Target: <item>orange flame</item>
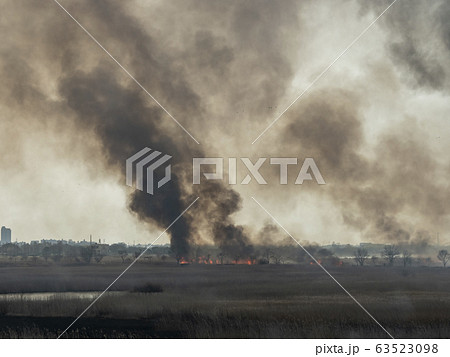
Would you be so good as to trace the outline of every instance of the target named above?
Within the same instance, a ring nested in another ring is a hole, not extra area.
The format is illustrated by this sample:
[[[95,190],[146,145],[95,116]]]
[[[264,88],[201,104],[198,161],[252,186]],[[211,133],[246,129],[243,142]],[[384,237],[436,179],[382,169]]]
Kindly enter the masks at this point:
[[[184,265],[193,263],[194,264],[204,264],[215,265],[213,264],[219,265],[225,263],[225,262],[219,259],[215,259],[215,260],[209,258],[209,255],[208,257],[200,256],[201,257],[194,258],[190,260],[186,258],[182,257],[179,261],[179,265]],[[253,265],[257,263],[256,259],[246,258],[248,259],[236,259],[231,262],[231,264],[242,265]],[[230,265],[230,262],[226,263]]]

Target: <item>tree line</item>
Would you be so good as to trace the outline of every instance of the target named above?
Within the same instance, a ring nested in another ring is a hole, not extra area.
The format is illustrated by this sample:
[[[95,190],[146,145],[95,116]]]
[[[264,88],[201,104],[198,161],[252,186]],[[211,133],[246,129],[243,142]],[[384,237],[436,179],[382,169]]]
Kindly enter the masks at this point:
[[[386,245],[381,253],[381,257],[385,260],[388,266],[393,266],[396,260],[400,259],[404,267],[412,264],[412,256],[411,252],[406,249],[402,249],[395,245]],[[373,260],[377,260],[377,257],[373,256],[371,258],[366,248],[359,247],[354,253],[354,259],[357,265],[364,266],[369,259]],[[447,250],[442,249],[438,251],[437,258],[443,265],[444,269],[450,259],[450,256]]]

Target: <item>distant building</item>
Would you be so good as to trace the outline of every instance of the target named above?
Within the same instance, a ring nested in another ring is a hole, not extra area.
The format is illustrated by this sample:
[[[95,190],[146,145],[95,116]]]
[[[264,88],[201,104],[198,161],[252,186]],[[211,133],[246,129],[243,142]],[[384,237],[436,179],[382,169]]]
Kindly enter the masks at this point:
[[[69,243],[65,240],[61,239],[41,239],[41,244],[48,245],[65,244]]]
[[[4,226],[2,226],[1,231],[1,244],[4,244],[11,243],[11,229],[7,228]]]

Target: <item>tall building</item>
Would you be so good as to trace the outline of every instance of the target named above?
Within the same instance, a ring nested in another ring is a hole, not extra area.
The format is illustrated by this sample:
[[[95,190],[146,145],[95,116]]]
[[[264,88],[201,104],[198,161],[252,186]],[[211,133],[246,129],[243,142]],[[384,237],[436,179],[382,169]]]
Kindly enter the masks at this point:
[[[1,231],[1,244],[11,243],[11,229],[7,228],[4,226],[2,226]]]

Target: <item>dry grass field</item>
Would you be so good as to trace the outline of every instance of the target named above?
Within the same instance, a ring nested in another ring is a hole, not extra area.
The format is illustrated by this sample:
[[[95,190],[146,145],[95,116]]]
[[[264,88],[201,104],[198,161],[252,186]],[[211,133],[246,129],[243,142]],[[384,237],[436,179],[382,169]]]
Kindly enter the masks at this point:
[[[386,338],[386,333],[372,320],[317,266],[285,265],[196,265],[178,266],[173,264],[155,265],[138,263],[131,269],[64,336],[68,338]],[[52,266],[22,267],[6,266],[0,267],[0,338],[55,338],[90,304],[92,297],[68,295],[63,292],[103,291],[123,269],[123,265]],[[407,269],[382,267],[329,267],[333,276],[396,338],[450,338],[450,271],[435,267],[411,267]],[[54,292],[56,294],[33,300],[28,294],[38,292]]]

